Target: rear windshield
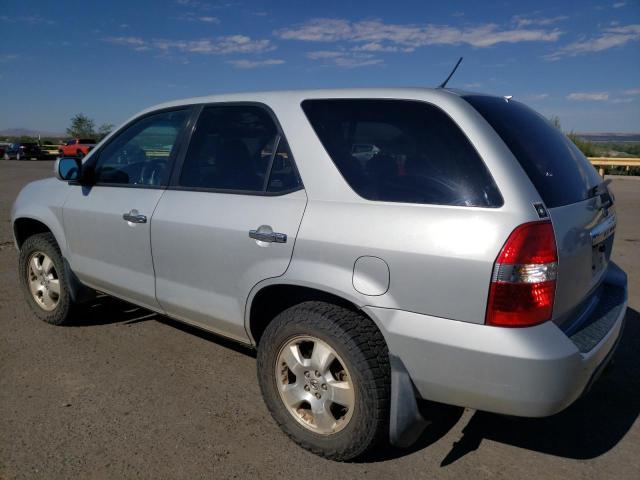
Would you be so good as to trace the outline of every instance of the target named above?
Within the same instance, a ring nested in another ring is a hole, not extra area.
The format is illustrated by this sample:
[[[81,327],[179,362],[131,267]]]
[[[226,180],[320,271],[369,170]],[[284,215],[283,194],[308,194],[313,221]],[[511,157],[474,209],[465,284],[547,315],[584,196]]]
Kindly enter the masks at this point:
[[[440,109],[425,102],[396,100],[344,99],[304,100],[302,107],[317,135],[338,169],[353,190],[365,199],[381,201],[465,206],[496,207],[502,205],[502,199],[486,167],[473,147],[458,126]]]
[[[464,97],[490,124],[509,148],[531,180],[547,207],[551,208],[579,202],[589,197],[589,191],[602,182],[595,169],[570,139],[541,115],[523,104],[512,100],[487,96],[474,95]]]

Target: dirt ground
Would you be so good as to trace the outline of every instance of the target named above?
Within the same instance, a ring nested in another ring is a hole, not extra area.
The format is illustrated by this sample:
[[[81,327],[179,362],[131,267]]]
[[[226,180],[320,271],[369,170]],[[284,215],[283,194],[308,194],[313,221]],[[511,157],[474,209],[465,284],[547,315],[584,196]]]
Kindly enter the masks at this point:
[[[276,427],[263,403],[256,380],[254,353],[213,335],[206,334],[108,297],[92,307],[77,327],[53,327],[35,319],[18,291],[16,273],[17,256],[12,241],[8,211],[20,188],[29,181],[51,175],[53,162],[0,161],[0,478],[58,479],[79,478],[258,478],[409,479],[460,478],[639,479],[640,475],[640,254],[640,179],[615,178],[613,183],[619,219],[614,258],[629,273],[630,303],[626,328],[613,365],[588,394],[562,413],[546,419],[522,419],[453,408],[409,450],[385,449],[364,462],[343,464],[324,460],[297,447]]]

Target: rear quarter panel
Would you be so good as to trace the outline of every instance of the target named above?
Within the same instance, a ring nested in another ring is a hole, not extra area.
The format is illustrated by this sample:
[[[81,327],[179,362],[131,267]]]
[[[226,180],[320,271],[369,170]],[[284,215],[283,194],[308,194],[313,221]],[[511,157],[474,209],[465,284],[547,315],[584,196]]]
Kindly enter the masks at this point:
[[[482,208],[424,205],[369,201],[361,198],[352,190],[337,170],[309,123],[299,104],[305,98],[324,98],[310,96],[282,104],[275,101],[270,105],[281,122],[302,177],[309,200],[297,239],[292,262],[282,281],[310,286],[341,295],[357,304],[405,310],[474,323],[483,323],[493,263],[511,231],[519,224],[539,219],[532,204],[540,201],[539,196],[508,149],[491,128],[465,101],[451,93],[425,90],[404,91],[403,96],[389,94],[389,98],[402,98],[425,101],[439,106],[460,126],[487,165],[504,199],[504,205],[499,208]],[[382,295],[371,296],[358,293],[353,287],[353,269],[355,261],[362,256],[376,256],[388,263],[390,274],[389,290]],[[345,93],[343,98],[384,98],[379,91],[359,91],[359,97],[354,97],[352,92]],[[330,98],[341,98],[339,91]]]

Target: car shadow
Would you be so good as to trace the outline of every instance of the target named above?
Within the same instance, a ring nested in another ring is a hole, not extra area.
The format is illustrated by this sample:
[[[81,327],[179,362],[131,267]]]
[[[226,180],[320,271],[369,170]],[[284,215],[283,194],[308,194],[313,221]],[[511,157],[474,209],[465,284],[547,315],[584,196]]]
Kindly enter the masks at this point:
[[[625,328],[618,348],[611,362],[589,392],[564,411],[548,418],[526,418],[505,416],[477,411],[464,428],[462,437],[456,441],[440,465],[447,466],[477,449],[484,439],[552,455],[579,460],[590,459],[603,455],[617,445],[633,425],[640,412],[640,358],[637,353],[640,349],[640,313],[630,307],[627,312]]]
[[[75,327],[86,327],[119,323],[129,325],[153,320],[184,332],[255,358],[255,349],[243,344],[214,333],[184,323],[171,318],[105,294],[99,294],[96,298],[82,306],[79,310],[74,313],[74,319],[70,326]]]
[[[105,294],[99,294],[96,298],[83,305],[73,312],[73,321],[69,326],[78,327],[82,327],[102,325],[117,323],[131,324],[151,320],[157,320],[161,315],[146,309],[134,305]]]

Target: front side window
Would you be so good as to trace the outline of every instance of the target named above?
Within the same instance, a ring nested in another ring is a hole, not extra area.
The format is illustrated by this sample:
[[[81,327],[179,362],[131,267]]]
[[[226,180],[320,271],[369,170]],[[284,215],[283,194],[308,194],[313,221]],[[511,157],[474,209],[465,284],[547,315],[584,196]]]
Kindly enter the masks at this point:
[[[298,187],[298,180],[289,151],[274,122],[265,109],[255,105],[220,105],[205,107],[200,116],[186,155],[179,179],[179,186],[189,188],[257,192],[280,192]]]
[[[95,167],[95,183],[106,184],[152,186],[166,185],[168,178],[171,160],[175,154],[178,138],[183,128],[189,114],[189,108],[158,113],[147,116],[137,121],[118,134],[98,153],[98,157]]]
[[[302,108],[327,152],[344,178],[355,192],[366,199],[381,201],[464,206],[495,207],[502,205],[502,199],[492,178],[480,157],[458,126],[439,108],[420,101],[359,99],[331,99],[327,100],[307,100],[302,103]]]

